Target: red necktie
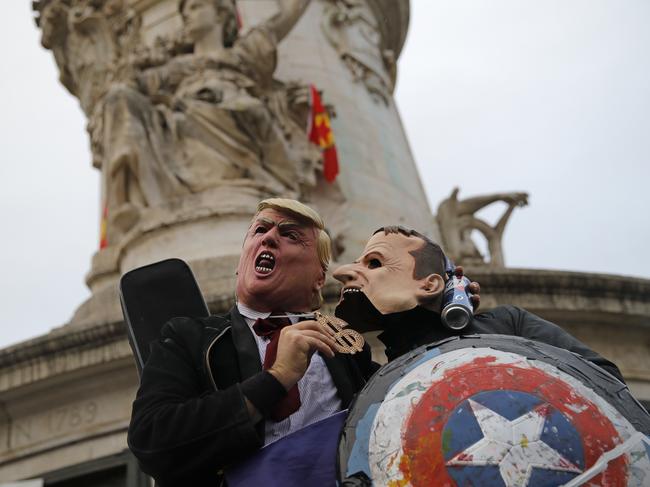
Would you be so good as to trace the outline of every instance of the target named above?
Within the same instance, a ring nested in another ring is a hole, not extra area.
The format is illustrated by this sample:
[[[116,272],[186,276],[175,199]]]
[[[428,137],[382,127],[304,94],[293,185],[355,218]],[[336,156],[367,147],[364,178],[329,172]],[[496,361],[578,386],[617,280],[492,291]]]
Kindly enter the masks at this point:
[[[288,317],[275,318],[257,319],[252,328],[258,336],[266,337],[270,339],[266,349],[263,366],[263,370],[268,370],[274,364],[276,357],[279,338],[281,329],[292,324]],[[271,413],[271,418],[275,421],[280,421],[286,418],[298,410],[301,406],[299,391],[296,384],[287,391],[287,395],[274,407]]]

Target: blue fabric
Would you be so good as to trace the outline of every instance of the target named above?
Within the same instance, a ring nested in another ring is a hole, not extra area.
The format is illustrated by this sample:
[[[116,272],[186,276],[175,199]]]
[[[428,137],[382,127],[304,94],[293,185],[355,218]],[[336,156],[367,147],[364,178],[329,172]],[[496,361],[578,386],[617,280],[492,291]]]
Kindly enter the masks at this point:
[[[348,460],[346,476],[351,476],[356,473],[361,472],[365,473],[368,477],[372,477],[368,461],[369,455],[369,444],[372,431],[372,426],[378,410],[382,403],[373,403],[368,408],[364,415],[358,422],[355,429],[355,440]]]
[[[332,487],[336,485],[336,455],[340,434],[347,414],[346,410],[294,432],[268,445],[247,460],[226,470],[226,477],[229,487],[248,487],[256,485],[267,487],[302,485],[313,487]]]

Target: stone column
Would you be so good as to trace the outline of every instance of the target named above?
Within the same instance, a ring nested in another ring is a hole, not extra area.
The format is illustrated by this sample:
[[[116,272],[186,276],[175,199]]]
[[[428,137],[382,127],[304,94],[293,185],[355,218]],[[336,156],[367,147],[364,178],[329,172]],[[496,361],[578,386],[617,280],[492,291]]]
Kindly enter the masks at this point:
[[[346,226],[343,261],[350,261],[358,256],[368,237],[377,227],[387,224],[401,224],[424,230],[434,237],[438,236],[431,221],[431,214],[393,95],[396,72],[396,63],[406,36],[410,11],[408,1],[359,0],[355,1],[318,0],[313,2],[303,17],[280,47],[277,75],[281,80],[299,80],[316,85],[323,93],[324,101],[332,106],[335,113],[332,124],[340,160],[341,172],[338,181],[346,204],[336,209],[341,224]],[[275,8],[274,2],[259,0],[239,0],[244,27],[254,24]],[[323,206],[327,207],[328,184],[323,184]],[[326,221],[337,218],[331,212],[324,210]]]
[[[330,184],[320,180],[316,189],[305,198],[322,212],[334,235],[339,237],[344,250],[341,260],[357,258],[369,234],[382,224],[402,224],[425,230],[436,239],[438,235],[402,124],[399,113],[392,96],[395,85],[396,63],[407,33],[410,9],[408,0],[313,0],[300,20],[279,46],[276,78],[286,83],[295,82],[315,85],[322,93],[324,103],[330,107],[341,172],[335,183]],[[152,45],[157,39],[181,27],[174,0],[163,0],[143,11],[143,39]],[[237,0],[243,33],[278,11],[278,3],[266,0]]]

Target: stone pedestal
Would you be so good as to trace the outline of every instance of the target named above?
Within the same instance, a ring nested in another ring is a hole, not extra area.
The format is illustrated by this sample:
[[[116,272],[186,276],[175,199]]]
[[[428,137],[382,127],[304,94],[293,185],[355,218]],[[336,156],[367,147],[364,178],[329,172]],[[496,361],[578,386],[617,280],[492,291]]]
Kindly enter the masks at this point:
[[[4,350],[0,354],[0,445],[0,482],[35,477],[120,453],[126,450],[126,429],[130,418],[131,402],[137,388],[137,375],[128,342],[124,338],[124,329],[121,323],[75,332],[59,331]]]

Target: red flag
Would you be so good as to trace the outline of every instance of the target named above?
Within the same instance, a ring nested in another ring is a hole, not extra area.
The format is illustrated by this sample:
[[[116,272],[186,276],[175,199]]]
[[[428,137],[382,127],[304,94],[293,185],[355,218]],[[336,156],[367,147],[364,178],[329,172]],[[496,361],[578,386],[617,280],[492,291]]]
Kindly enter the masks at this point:
[[[329,116],[321,101],[320,96],[314,85],[311,85],[310,89],[311,95],[311,108],[312,112],[311,125],[309,136],[310,141],[322,148],[323,154],[323,171],[325,180],[331,183],[334,181],[339,172],[339,167],[334,135],[331,129],[330,120]]]
[[[108,244],[107,237],[107,223],[108,211],[106,203],[104,206],[100,223],[100,239],[99,246],[100,250],[105,248]]]
[[[235,12],[237,23],[238,31],[241,31],[243,26],[241,15],[236,3],[236,0],[233,0],[233,7]]]

